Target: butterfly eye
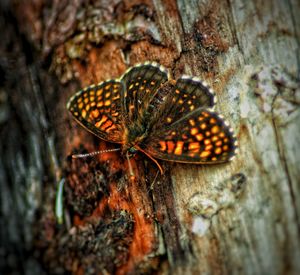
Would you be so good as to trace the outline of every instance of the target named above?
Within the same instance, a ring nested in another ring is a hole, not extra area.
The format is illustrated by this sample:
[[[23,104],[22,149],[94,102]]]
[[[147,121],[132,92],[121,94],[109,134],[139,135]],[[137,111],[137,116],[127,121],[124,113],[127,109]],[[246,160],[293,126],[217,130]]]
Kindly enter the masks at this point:
[[[130,147],[128,151],[130,154],[134,154],[138,152],[138,150],[136,148],[132,147],[131,148]]]

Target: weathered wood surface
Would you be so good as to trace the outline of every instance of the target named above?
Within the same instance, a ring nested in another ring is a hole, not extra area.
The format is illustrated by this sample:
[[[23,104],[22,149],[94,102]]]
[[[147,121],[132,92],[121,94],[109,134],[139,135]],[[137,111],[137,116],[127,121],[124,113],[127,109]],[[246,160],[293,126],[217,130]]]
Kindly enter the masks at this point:
[[[0,28],[1,32],[0,57],[0,162],[1,234],[0,267],[4,274],[31,274],[71,272],[77,274],[141,273],[208,274],[300,274],[300,149],[300,126],[299,122],[300,80],[300,2],[295,0],[251,1],[111,1],[36,1],[8,1],[1,4]],[[183,74],[201,76],[215,89],[218,100],[216,108],[230,122],[238,136],[240,152],[231,163],[213,166],[204,166],[162,163],[166,172],[163,176],[157,175],[157,168],[142,154],[132,163],[137,178],[130,180],[126,162],[116,153],[105,154],[95,159],[70,161],[71,152],[91,151],[114,146],[94,138],[71,119],[65,107],[68,98],[81,87],[121,75],[127,67],[145,60],[154,60],[169,68],[175,78]],[[58,227],[54,214],[54,203],[56,186],[61,178],[65,178],[65,223]]]

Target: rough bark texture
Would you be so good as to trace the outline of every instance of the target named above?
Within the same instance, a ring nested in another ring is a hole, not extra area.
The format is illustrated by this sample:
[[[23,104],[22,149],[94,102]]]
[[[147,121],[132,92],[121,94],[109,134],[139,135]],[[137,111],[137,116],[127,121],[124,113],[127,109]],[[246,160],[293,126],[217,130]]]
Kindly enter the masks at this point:
[[[110,1],[65,1],[26,0],[1,2],[0,19],[1,42],[0,47],[0,223],[0,274],[61,274],[68,271],[74,274],[138,274],[142,273],[203,274],[300,274],[300,123],[300,85],[300,4],[298,0],[246,1],[233,0],[211,1],[164,1],[160,0]],[[183,74],[198,76],[206,80],[215,90],[218,100],[216,108],[230,122],[238,136],[240,151],[235,160],[222,165],[206,166],[163,163],[164,175],[157,174],[157,168],[147,157],[140,155],[132,162],[135,175],[134,179],[128,176],[127,162],[117,153],[106,153],[96,158],[72,161],[70,154],[115,147],[94,137],[73,121],[65,107],[68,98],[82,87],[110,78],[118,77],[130,66],[146,60],[154,60],[169,68],[175,78]],[[60,180],[64,180],[64,224],[58,225],[54,211],[56,189]]]

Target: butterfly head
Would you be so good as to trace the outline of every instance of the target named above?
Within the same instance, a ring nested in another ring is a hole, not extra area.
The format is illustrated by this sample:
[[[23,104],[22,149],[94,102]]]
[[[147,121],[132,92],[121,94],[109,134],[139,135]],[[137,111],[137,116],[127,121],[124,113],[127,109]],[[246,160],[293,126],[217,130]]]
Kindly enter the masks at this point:
[[[138,152],[138,149],[133,146],[130,147],[124,148],[123,149],[123,155],[127,155],[130,159],[131,158]]]

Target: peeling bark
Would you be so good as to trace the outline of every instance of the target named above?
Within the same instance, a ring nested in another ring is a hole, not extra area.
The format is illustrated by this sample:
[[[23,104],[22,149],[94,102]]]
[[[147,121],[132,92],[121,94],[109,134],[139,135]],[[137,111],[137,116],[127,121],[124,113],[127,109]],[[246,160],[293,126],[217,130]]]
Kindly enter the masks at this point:
[[[300,172],[299,127],[300,79],[300,3],[294,0],[284,1],[162,1],[158,0],[112,1],[51,1],[35,0],[31,1],[7,1],[0,4],[0,28],[2,37],[0,47],[0,200],[1,204],[0,265],[1,274],[60,274],[68,272],[75,274],[138,274],[142,273],[177,274],[300,274]],[[185,74],[202,77],[215,89],[218,100],[216,108],[230,122],[238,136],[240,151],[235,160],[222,165],[204,166],[161,162],[165,173],[160,176],[154,163],[144,155],[138,155],[132,162],[135,178],[129,176],[127,162],[116,152],[106,153],[92,159],[72,160],[71,154],[114,148],[113,144],[98,140],[69,117],[65,105],[69,97],[82,87],[108,79],[119,77],[129,66],[151,59],[167,67],[175,78]],[[64,192],[64,223],[59,225],[55,215],[55,198],[57,186],[61,179],[65,179]]]

